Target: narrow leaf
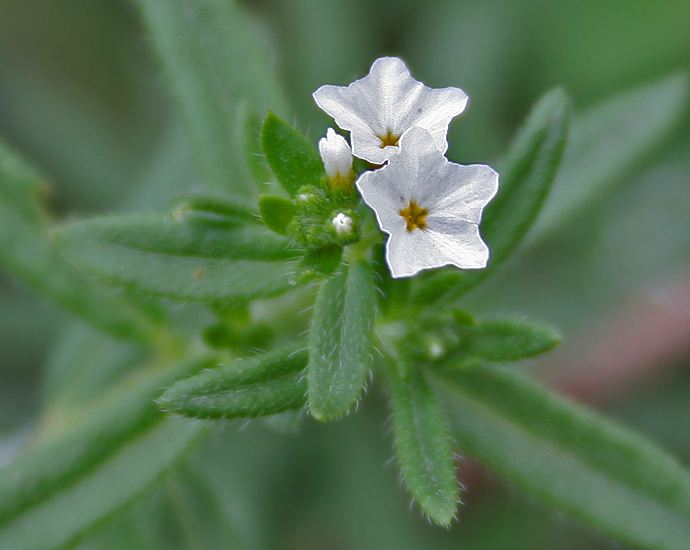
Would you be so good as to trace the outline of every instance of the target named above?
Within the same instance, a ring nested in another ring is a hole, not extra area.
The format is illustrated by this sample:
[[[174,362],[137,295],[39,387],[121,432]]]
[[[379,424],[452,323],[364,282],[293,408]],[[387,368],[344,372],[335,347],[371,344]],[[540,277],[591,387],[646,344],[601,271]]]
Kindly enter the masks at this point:
[[[488,267],[482,270],[464,272],[462,278],[454,287],[452,294],[455,298],[468,291],[492,273],[500,264],[504,262],[522,241],[534,222],[548,194],[560,163],[567,138],[569,114],[569,100],[562,90],[556,90],[547,94],[534,108],[525,125],[510,148],[507,157],[499,171],[500,175],[498,194],[486,208],[481,226],[481,234],[489,246],[491,253]]]
[[[447,421],[434,393],[419,371],[414,369],[403,381],[392,368],[388,377],[393,413],[393,423],[396,454],[401,467],[405,483],[424,513],[437,523],[448,526],[454,518],[457,512],[459,489],[454,463],[454,455]]]
[[[560,334],[552,327],[539,323],[518,319],[497,319],[484,321],[475,325],[458,326],[458,330],[461,343],[455,355],[460,358],[476,358],[498,362],[516,361],[543,353],[555,347],[561,340]]]
[[[58,493],[52,498],[32,507],[0,529],[0,547],[15,550],[55,550],[71,546],[87,532],[115,512],[123,508],[162,477],[189,448],[201,432],[203,426],[183,423],[173,418],[158,423],[122,448],[113,456],[101,464],[85,478]]]
[[[228,229],[163,219],[155,216],[124,216],[97,219],[68,226],[56,233],[56,238],[66,255],[76,263],[110,281],[130,286],[142,292],[185,300],[200,300],[247,299],[275,294],[290,289],[294,263],[275,261],[290,258],[295,255],[288,242],[262,227],[253,226]]]
[[[549,392],[512,370],[494,366],[484,366],[437,373],[448,395],[456,439],[461,449],[524,490],[575,517],[632,546],[648,549],[684,550],[690,538],[690,473],[663,451],[634,433],[585,409]]]
[[[189,223],[197,223],[215,226],[222,228],[234,227],[244,223],[259,223],[259,217],[255,212],[233,202],[212,197],[195,196],[178,198],[174,201],[170,208],[172,219]]]
[[[285,348],[250,358],[237,360],[228,365],[218,365],[197,375],[176,383],[158,398],[157,402],[163,410],[197,418],[224,418],[255,417],[275,414],[288,410],[302,407],[306,400],[307,385],[303,375],[307,362],[307,350],[294,345]]]
[[[292,196],[296,195],[300,187],[304,185],[320,186],[322,180],[325,176],[323,165],[319,154],[312,144],[297,130],[270,112],[263,124],[261,134],[261,140],[264,153],[275,176],[287,192]]]
[[[36,550],[62,547],[106,516],[128,502],[158,478],[187,447],[199,432],[200,426],[169,422],[157,411],[152,401],[163,386],[180,377],[197,371],[208,364],[208,360],[195,358],[134,377],[98,401],[94,407],[75,412],[71,423],[66,419],[68,427],[48,436],[0,472],[0,548]]]
[[[339,417],[348,412],[358,399],[364,387],[371,360],[372,331],[375,312],[375,294],[372,269],[369,263],[362,260],[354,260],[338,274],[322,283],[316,300],[309,338],[309,363],[308,367],[309,411],[318,420],[329,420]]]
[[[563,223],[589,203],[602,196],[645,158],[670,132],[680,121],[688,99],[688,75],[683,73],[674,75],[613,97],[574,117],[571,132],[560,172],[535,230],[540,236],[544,236]]]
[[[240,105],[248,101],[262,115],[270,109],[282,113],[286,112],[284,101],[267,53],[263,50],[257,30],[248,15],[231,0],[136,0],[137,4],[148,27],[179,106],[201,171],[209,184],[246,194],[250,188],[245,181],[237,181],[236,174],[245,175],[246,170],[237,168],[239,163],[244,163],[241,144],[236,138],[240,133],[237,122]]]

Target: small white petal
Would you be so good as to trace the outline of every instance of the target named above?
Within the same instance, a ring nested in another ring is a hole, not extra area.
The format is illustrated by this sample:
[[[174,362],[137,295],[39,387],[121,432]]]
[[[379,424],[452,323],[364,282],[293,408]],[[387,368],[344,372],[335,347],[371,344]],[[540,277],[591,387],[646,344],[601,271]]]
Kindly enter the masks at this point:
[[[462,90],[454,88],[433,89],[414,79],[405,65],[399,58],[386,57],[375,60],[368,75],[346,87],[325,85],[314,92],[313,97],[320,108],[333,117],[340,128],[350,131],[353,154],[375,164],[381,164],[397,153],[398,147],[390,145],[383,147],[381,138],[389,134],[400,139],[411,128],[417,126],[425,129],[432,135],[435,146],[444,154],[447,149],[447,131],[451,120],[464,111],[468,98]]]
[[[422,270],[451,265],[464,269],[478,269],[486,266],[489,256],[489,249],[480,237],[478,226],[483,209],[496,193],[498,188],[498,174],[486,165],[465,166],[449,162],[433,144],[433,137],[423,129],[413,128],[400,140],[400,153],[394,157],[382,168],[362,174],[356,183],[364,201],[374,210],[380,228],[389,235],[386,245],[386,260],[393,278],[414,276]],[[408,231],[408,221],[400,212],[413,204],[427,212],[420,219],[424,227],[417,226]]]
[[[331,128],[328,128],[326,137],[320,139],[318,144],[321,157],[324,164],[325,171],[329,179],[333,179],[339,176],[344,178],[349,176],[352,169],[353,162],[352,151],[345,138],[338,134]]]

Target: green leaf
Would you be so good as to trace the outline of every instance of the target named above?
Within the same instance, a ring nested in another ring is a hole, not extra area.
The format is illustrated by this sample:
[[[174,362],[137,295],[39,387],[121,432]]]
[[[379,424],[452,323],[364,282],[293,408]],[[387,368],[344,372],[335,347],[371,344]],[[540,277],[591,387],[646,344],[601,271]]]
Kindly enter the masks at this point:
[[[130,286],[142,292],[184,300],[213,301],[227,299],[248,299],[276,294],[291,288],[291,276],[295,269],[293,263],[276,261],[294,257],[295,253],[287,241],[259,226],[248,226],[230,230],[199,224],[190,224],[154,216],[132,216],[100,218],[67,226],[56,233],[56,238],[66,255],[81,266],[113,282]]]
[[[259,205],[261,216],[267,227],[273,231],[281,235],[288,235],[288,227],[297,212],[297,208],[293,202],[282,197],[270,195],[261,195],[259,198]]]
[[[211,197],[194,196],[175,199],[170,207],[171,217],[176,220],[188,223],[199,223],[224,228],[233,227],[246,222],[260,223],[256,213],[233,202]]]
[[[0,472],[0,548],[35,550],[61,548],[80,536],[98,522],[128,503],[160,477],[190,445],[201,431],[202,426],[167,420],[156,409],[152,401],[163,386],[180,377],[197,371],[208,364],[208,359],[195,358],[158,368],[131,378],[96,403],[93,407],[74,412],[71,418],[52,419],[52,424],[43,429],[51,430],[38,443]]]
[[[626,543],[639,548],[674,550],[685,549],[690,538],[690,473],[663,451],[634,433],[546,390],[510,369],[492,366],[481,366],[438,373],[448,397],[456,439],[461,450],[532,495]]]
[[[323,165],[319,154],[312,144],[296,129],[277,117],[271,111],[264,122],[261,131],[261,141],[264,153],[274,174],[283,187],[291,196],[295,196],[302,185],[309,185],[319,187],[325,175]]]
[[[569,141],[558,177],[535,230],[540,236],[544,236],[605,193],[635,167],[663,140],[680,121],[688,99],[688,74],[677,74],[611,98],[573,118]]]
[[[545,95],[534,108],[525,125],[511,146],[499,172],[500,176],[498,193],[486,208],[480,230],[490,249],[491,256],[487,268],[482,270],[466,271],[451,293],[455,297],[460,296],[489,276],[500,264],[504,262],[521,242],[533,224],[548,194],[560,163],[567,138],[569,114],[569,101],[563,90],[557,89]]]
[[[0,262],[3,267],[38,293],[55,302],[68,311],[90,322],[115,336],[143,341],[148,339],[155,327],[150,314],[121,297],[116,297],[69,264],[56,249],[48,237],[44,216],[35,201],[35,196],[41,185],[40,177],[0,144]]]
[[[249,105],[250,104],[246,102],[241,105],[240,110],[241,135],[240,138],[245,162],[257,188],[265,190],[274,180],[273,176],[263,152],[261,141],[261,129],[263,121]]]
[[[316,299],[309,338],[309,363],[308,367],[309,411],[318,420],[329,420],[345,415],[356,402],[364,387],[371,362],[372,332],[375,313],[375,292],[371,265],[363,260],[353,260],[349,266],[344,266],[341,272],[323,282]]]
[[[463,325],[456,327],[461,341],[459,348],[454,356],[460,358],[477,358],[489,361],[502,362],[516,361],[543,353],[555,347],[561,341],[561,335],[552,327],[536,322],[519,319],[497,319],[485,321],[475,325]]]
[[[419,371],[415,370],[403,380],[398,375],[393,367],[387,379],[390,389],[396,454],[400,463],[405,483],[425,514],[438,523],[444,526],[449,526],[457,512],[459,489],[454,463],[454,455],[447,421],[434,393]]]
[[[315,275],[328,276],[332,274],[338,269],[341,264],[343,253],[343,247],[335,244],[316,249],[308,249],[305,253],[297,268],[297,276],[310,277]]]
[[[263,48],[256,27],[246,13],[230,0],[137,0],[142,16],[149,29],[182,114],[201,171],[208,183],[214,186],[246,193],[249,188],[246,181],[238,181],[237,175],[245,176],[246,161],[242,153],[242,145],[236,137],[240,134],[238,116],[242,104],[248,102],[262,115],[270,109],[280,113],[286,113],[285,104],[267,52]]]
[[[281,349],[249,358],[237,360],[228,365],[218,365],[197,375],[176,383],[158,398],[157,402],[163,410],[197,418],[229,418],[265,416],[304,406],[307,388],[303,373],[307,363],[307,350],[294,344]]]

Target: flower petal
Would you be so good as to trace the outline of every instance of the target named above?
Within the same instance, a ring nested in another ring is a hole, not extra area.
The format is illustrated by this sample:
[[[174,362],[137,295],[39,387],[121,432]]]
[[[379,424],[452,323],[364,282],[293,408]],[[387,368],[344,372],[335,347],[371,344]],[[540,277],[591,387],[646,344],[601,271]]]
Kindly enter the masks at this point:
[[[449,122],[464,110],[468,97],[462,90],[455,88],[431,89],[413,78],[404,63],[399,58],[386,57],[375,60],[368,75],[346,87],[325,85],[312,94],[318,106],[333,118],[340,127],[351,132],[351,141],[354,155],[379,165],[397,153],[397,146],[382,146],[382,137],[389,135],[399,139],[412,127],[419,126],[430,132],[437,148],[443,153],[448,149],[446,136]]]
[[[420,128],[412,128],[401,140],[399,154],[391,158],[385,167],[362,174],[355,183],[364,200],[374,211],[380,228],[389,235],[386,245],[386,260],[393,278],[414,276],[422,270],[451,265],[464,269],[476,269],[485,267],[489,257],[489,249],[480,237],[478,225],[482,210],[495,194],[498,187],[498,174],[488,166],[482,165],[465,166],[449,162],[435,146],[431,134]],[[410,210],[426,210],[423,217],[410,218]]]

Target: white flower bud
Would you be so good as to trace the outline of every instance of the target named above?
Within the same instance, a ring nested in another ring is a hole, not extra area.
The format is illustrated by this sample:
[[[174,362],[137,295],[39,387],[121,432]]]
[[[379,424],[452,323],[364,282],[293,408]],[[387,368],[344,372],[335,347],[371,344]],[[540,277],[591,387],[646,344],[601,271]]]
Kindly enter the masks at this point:
[[[343,213],[339,213],[332,219],[332,225],[337,235],[341,237],[349,236],[353,234],[354,230],[354,224],[353,219],[349,216]]]
[[[340,178],[344,179],[348,178],[352,169],[353,161],[351,148],[345,139],[331,128],[328,128],[326,137],[319,140],[319,151],[324,164],[325,170],[329,180],[334,180]]]

